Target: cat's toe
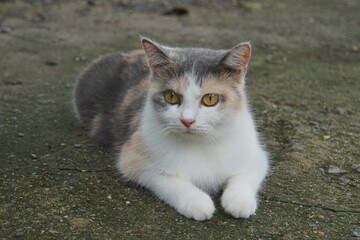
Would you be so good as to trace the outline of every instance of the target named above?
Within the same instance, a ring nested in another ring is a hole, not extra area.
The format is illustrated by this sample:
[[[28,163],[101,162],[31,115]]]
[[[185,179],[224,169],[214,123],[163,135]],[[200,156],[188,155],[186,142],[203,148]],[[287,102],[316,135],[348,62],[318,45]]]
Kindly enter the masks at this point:
[[[183,205],[179,210],[179,212],[189,218],[192,218],[198,221],[202,221],[207,220],[211,218],[215,211],[215,207],[213,202],[207,194],[203,193],[202,194],[198,194],[186,200]]]
[[[221,199],[222,205],[225,211],[233,216],[233,217],[238,218],[249,218],[250,216],[251,215],[255,213],[257,206],[257,200],[255,194],[237,192],[225,191]]]

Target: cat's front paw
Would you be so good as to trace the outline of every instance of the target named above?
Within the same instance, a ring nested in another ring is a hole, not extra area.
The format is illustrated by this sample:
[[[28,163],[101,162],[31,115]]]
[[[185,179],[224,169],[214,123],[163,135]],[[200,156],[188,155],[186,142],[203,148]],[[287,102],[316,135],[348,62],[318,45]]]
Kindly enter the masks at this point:
[[[226,212],[230,214],[234,217],[237,218],[241,217],[242,218],[248,218],[251,216],[250,215],[254,214],[257,207],[257,199],[255,194],[248,192],[241,192],[228,190],[227,189],[222,196],[221,201],[223,207]]]
[[[213,202],[210,197],[206,194],[202,192],[199,193],[195,194],[194,194],[190,197],[183,199],[178,210],[180,213],[189,218],[192,218],[198,221],[202,221],[210,219],[215,211],[215,207]]]

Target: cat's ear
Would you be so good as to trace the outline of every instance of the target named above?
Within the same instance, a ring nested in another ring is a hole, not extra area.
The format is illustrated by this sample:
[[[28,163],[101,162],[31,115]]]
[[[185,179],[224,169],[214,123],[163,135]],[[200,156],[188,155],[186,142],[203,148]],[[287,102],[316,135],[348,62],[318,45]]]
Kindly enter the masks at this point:
[[[241,43],[237,45],[228,51],[225,55],[220,62],[221,67],[226,71],[230,73],[237,81],[241,81],[245,76],[247,68],[251,53],[251,46],[249,42],[244,42],[246,43]]]
[[[153,72],[157,71],[164,66],[168,65],[170,62],[169,58],[165,51],[159,44],[155,43],[149,39],[145,38],[142,38],[141,40],[147,57],[149,62],[149,64]]]

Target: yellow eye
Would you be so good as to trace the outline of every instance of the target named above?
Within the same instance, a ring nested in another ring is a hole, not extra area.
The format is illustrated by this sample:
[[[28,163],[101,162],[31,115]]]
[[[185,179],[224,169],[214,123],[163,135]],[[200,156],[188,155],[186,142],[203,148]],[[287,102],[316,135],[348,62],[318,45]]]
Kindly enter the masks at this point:
[[[205,94],[202,98],[202,104],[209,107],[212,106],[216,105],[218,103],[219,99],[219,95],[213,94]]]
[[[171,104],[175,104],[179,103],[180,99],[178,94],[177,94],[171,90],[169,90],[164,92],[164,97],[167,102]]]

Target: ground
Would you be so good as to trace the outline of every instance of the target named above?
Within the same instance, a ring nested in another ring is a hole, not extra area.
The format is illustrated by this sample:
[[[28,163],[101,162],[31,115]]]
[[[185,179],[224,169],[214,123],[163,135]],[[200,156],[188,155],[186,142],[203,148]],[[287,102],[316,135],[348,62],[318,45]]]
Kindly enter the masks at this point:
[[[358,239],[360,234],[360,182],[359,177],[360,165],[360,63],[360,2],[356,0],[283,1],[279,0],[259,1],[212,1],[198,0],[165,2],[112,0],[106,1],[11,1],[1,0],[0,6],[0,239],[10,239],[17,237],[27,239]],[[262,139],[271,154],[272,168],[260,195],[260,207],[252,219],[235,219],[223,212],[216,195],[217,211],[211,221],[199,222],[185,218],[146,191],[121,180],[115,168],[113,155],[89,138],[74,116],[71,105],[73,83],[82,70],[98,56],[113,52],[140,48],[139,35],[148,36],[162,43],[174,46],[191,46],[217,48],[229,48],[241,41],[252,41],[253,52],[248,71],[247,88]],[[174,7],[182,7],[181,11],[169,11]]]

